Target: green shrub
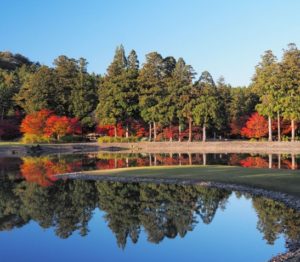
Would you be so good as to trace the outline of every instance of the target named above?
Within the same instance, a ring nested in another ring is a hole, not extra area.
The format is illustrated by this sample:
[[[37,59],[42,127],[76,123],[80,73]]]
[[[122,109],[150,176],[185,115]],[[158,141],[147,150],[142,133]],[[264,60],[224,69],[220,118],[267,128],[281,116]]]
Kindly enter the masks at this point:
[[[103,136],[98,138],[98,143],[102,144],[103,143],[120,143],[137,142],[138,140],[138,138],[137,137],[133,137],[133,136],[127,138],[125,137],[113,137],[107,136]]]
[[[282,136],[281,139],[283,141],[289,141],[291,139],[287,136]]]
[[[82,136],[69,135],[65,135],[67,136],[64,136],[60,138],[60,142],[65,143],[80,142],[84,141],[83,140]]]
[[[50,137],[45,136],[41,136],[29,134],[24,134],[24,135],[21,141],[23,141],[21,142],[25,144],[42,143],[50,143],[51,141]]]

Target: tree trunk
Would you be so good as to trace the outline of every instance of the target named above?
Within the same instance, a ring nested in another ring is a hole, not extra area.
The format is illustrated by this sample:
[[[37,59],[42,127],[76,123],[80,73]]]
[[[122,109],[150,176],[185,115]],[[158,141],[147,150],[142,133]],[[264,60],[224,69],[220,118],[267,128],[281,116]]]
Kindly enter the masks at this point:
[[[127,139],[129,136],[129,128],[127,123],[126,125],[126,133],[125,134]]]
[[[203,142],[207,141],[206,140],[206,127],[204,123],[203,128]]]
[[[181,127],[179,124],[178,129],[178,142],[181,142]]]
[[[278,169],[281,169],[281,154],[278,154]]]
[[[272,121],[270,116],[268,116],[268,124],[269,134],[268,141],[271,142],[272,140]]]
[[[149,142],[151,142],[152,138],[152,126],[150,121],[149,126]]]
[[[170,125],[169,129],[170,127],[170,136],[169,141],[172,142],[173,140],[173,136],[172,125]]]
[[[269,169],[273,168],[272,167],[272,154],[269,154]]]
[[[277,116],[277,126],[278,138],[278,142],[282,141],[281,140],[281,132],[280,119],[280,115],[278,111]]]
[[[157,135],[156,126],[156,122],[153,122],[154,138],[154,143],[156,140]]]
[[[153,155],[149,154],[149,166],[152,166],[152,156]]]
[[[206,166],[207,162],[207,157],[206,153],[203,153],[203,165]]]
[[[189,137],[188,142],[191,142],[192,140],[192,118],[189,118]]]
[[[116,139],[117,136],[117,128],[115,124],[114,129],[114,135]]]
[[[181,157],[181,153],[179,153],[179,163],[180,167],[182,164]]]
[[[192,165],[192,157],[191,153],[188,154],[189,158],[189,165]]]
[[[291,129],[292,134],[291,141],[293,141],[294,143],[295,139],[295,120],[291,120],[291,127],[292,131]]]
[[[292,170],[295,170],[295,154],[292,154]]]

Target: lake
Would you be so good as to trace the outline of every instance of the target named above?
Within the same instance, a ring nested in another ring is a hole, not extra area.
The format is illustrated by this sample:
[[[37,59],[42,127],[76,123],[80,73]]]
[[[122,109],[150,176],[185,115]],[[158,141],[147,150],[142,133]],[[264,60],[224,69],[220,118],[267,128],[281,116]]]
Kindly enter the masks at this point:
[[[244,193],[234,192],[221,189],[207,188],[197,185],[186,185],[139,183],[124,183],[103,181],[69,180],[58,180],[55,174],[84,170],[119,168],[130,166],[203,164],[208,165],[218,164],[270,168],[299,168],[299,156],[284,155],[214,154],[160,154],[154,155],[110,153],[92,153],[88,154],[59,155],[17,158],[0,158],[0,238],[1,246],[0,261],[141,261],[166,260],[227,261],[267,261],[272,257],[287,250],[287,246],[300,241],[300,213],[273,200]]]

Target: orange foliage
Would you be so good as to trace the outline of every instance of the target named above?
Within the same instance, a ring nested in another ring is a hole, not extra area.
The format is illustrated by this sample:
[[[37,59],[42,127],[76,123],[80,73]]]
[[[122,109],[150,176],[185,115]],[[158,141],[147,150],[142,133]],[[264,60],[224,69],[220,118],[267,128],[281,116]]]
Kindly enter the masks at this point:
[[[21,124],[21,129],[20,127],[21,132],[30,135],[34,135],[42,137],[43,136],[55,136],[58,138],[67,134],[81,134],[81,128],[77,118],[69,118],[65,116],[59,117],[61,116],[54,115],[52,111],[45,109],[42,110],[29,114],[25,117]]]
[[[246,167],[265,168],[269,168],[267,167],[269,166],[267,161],[261,157],[250,157],[252,156],[248,157],[247,158],[240,161],[241,166]]]
[[[52,113],[52,111],[44,109],[43,110],[29,114],[24,118],[21,124],[20,129],[21,132],[24,133],[32,135],[44,136],[44,129],[46,122],[48,118]]]
[[[47,136],[55,136],[59,139],[61,137],[65,135],[70,134],[80,133],[80,127],[76,118],[69,118],[64,116],[60,117],[55,115],[51,115],[46,121],[45,127],[44,131]]]
[[[246,126],[242,128],[241,133],[241,135],[250,138],[259,138],[263,137],[268,134],[268,123],[266,119],[262,116],[257,113],[253,113],[246,123]]]
[[[23,159],[23,163],[20,168],[21,174],[26,180],[26,181],[36,183],[40,185],[45,187],[47,186],[51,186],[57,179],[55,175],[58,174],[70,172],[72,171],[71,167],[63,161],[59,162],[52,162],[49,158],[45,157],[41,158],[35,158],[27,157]]]

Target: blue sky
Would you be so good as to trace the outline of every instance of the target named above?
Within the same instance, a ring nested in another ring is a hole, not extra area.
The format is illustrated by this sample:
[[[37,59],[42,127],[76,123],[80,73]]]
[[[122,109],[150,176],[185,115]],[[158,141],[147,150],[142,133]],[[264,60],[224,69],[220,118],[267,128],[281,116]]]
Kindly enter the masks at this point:
[[[187,63],[192,65],[197,73],[207,70],[216,78],[223,74],[226,81],[235,86],[249,84],[255,66],[259,61],[260,57],[265,50],[271,49],[279,58],[289,42],[295,42],[300,48],[300,1],[294,0],[157,0],[26,0],[0,0],[1,13],[0,20],[0,50],[6,50],[23,54],[33,60],[48,65],[52,65],[53,59],[62,54],[75,58],[84,57],[89,61],[89,71],[103,74],[111,61],[116,45],[123,44],[127,52],[134,48],[137,52],[140,62],[144,61],[145,54],[155,50],[165,56],[183,57]]]

